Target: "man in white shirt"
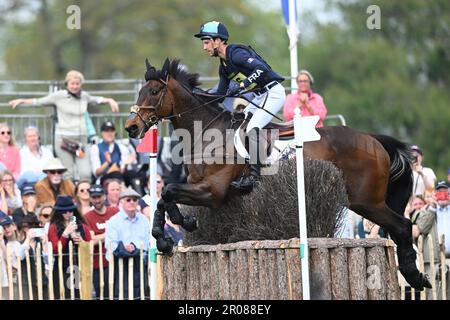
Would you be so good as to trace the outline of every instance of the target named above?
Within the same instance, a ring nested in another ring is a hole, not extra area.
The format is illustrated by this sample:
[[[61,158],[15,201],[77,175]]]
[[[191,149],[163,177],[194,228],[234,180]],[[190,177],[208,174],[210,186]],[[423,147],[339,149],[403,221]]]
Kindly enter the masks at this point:
[[[137,164],[136,155],[135,151],[130,151],[127,147],[122,144],[115,141],[116,135],[116,130],[114,124],[110,121],[106,121],[101,126],[102,141],[99,143],[91,147],[90,160],[92,172],[99,184],[101,177],[114,172],[118,172],[122,174],[126,171],[128,165]]]
[[[21,167],[21,172],[17,182],[18,187],[20,188],[27,183],[34,183],[46,177],[42,170],[53,156],[52,152],[48,149],[40,145],[40,138],[38,128],[34,126],[30,126],[24,129],[24,137],[25,145],[20,149]]]
[[[437,179],[435,174],[432,169],[427,167],[423,167],[422,163],[423,159],[423,153],[421,149],[417,145],[413,145],[411,148],[412,154],[414,158],[413,167],[412,165],[413,171],[413,188],[412,197],[418,195],[424,196],[426,191],[433,192],[435,183]]]

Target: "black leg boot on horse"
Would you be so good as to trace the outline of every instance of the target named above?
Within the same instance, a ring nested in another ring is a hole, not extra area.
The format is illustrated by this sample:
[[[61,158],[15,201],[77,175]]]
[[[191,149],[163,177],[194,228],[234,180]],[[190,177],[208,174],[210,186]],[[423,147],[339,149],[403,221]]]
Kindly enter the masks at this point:
[[[244,191],[251,191],[256,185],[259,181],[261,172],[261,167],[262,161],[260,153],[262,147],[260,143],[261,141],[260,132],[260,128],[253,128],[248,132],[249,142],[250,157],[249,161],[250,167],[250,175],[240,176],[239,180],[231,182],[231,186],[236,189]]]
[[[165,204],[163,199],[160,199],[158,202],[156,211],[155,211],[152,229],[152,235],[156,240],[157,249],[164,254],[172,256],[173,252],[173,248],[174,244],[172,238],[164,236],[165,214]]]

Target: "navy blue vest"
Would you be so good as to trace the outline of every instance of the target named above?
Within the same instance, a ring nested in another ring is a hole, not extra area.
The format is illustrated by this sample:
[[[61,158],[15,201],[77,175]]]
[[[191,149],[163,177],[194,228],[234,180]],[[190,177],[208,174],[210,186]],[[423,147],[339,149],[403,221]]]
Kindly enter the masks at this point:
[[[115,142],[114,145],[113,151],[111,154],[111,166],[114,162],[115,163],[120,167],[121,157],[121,152],[119,147]],[[109,145],[107,142],[103,141],[102,142],[98,144],[99,151],[100,163],[103,164],[106,160],[105,156],[104,155],[105,152],[109,152]]]

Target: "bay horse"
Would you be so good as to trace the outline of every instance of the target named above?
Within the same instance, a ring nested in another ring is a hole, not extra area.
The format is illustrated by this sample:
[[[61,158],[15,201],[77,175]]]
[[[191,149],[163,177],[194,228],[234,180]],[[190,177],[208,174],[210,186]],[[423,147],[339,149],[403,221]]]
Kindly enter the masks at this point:
[[[412,223],[402,215],[412,191],[411,156],[407,145],[389,136],[368,134],[343,126],[328,126],[316,129],[322,138],[318,141],[304,143],[304,154],[306,158],[330,161],[341,170],[346,185],[350,207],[355,212],[386,229],[397,246],[399,269],[406,280],[411,286],[418,290],[431,286],[426,276],[419,272],[416,266],[416,254],[412,245]],[[188,73],[179,60],[166,60],[161,70],[157,70],[146,60],[145,83],[139,92],[139,96],[125,124],[125,128],[131,138],[142,138],[149,128],[163,119],[170,119],[175,129],[181,129],[194,135],[194,121],[200,121],[208,127],[223,133],[229,128],[236,129],[243,121],[236,121],[235,115],[223,109],[216,100],[199,91],[199,75]],[[156,238],[158,251],[171,255],[172,243],[170,238],[165,238],[163,231],[166,210],[172,222],[180,225],[188,231],[194,231],[197,222],[191,217],[182,215],[176,204],[218,207],[234,196],[229,184],[239,177],[247,169],[246,163],[207,163],[203,162],[186,164],[188,177],[187,184],[170,184],[166,186],[155,212],[152,234]]]

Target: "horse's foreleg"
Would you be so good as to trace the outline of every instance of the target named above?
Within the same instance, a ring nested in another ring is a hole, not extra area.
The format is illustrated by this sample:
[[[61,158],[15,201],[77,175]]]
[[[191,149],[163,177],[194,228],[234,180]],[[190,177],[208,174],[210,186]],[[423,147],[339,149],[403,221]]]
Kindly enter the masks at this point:
[[[176,203],[174,202],[167,202],[169,203],[165,203],[165,208],[167,212],[172,223],[179,225],[185,229],[186,231],[191,232],[195,231],[197,228],[197,221],[195,217],[191,215],[189,215],[183,216],[180,211]]]
[[[191,184],[169,184],[163,189],[162,197],[166,203],[174,202],[176,203],[189,205],[196,206],[217,207],[218,205],[211,191],[206,188],[202,186]]]
[[[156,241],[157,249],[161,252],[168,255],[173,255],[173,249],[174,241],[169,237],[164,237],[165,213],[165,204],[163,198],[157,203],[157,208],[155,212],[154,217],[152,229],[152,234]]]
[[[423,274],[418,271],[416,264],[416,253],[413,248],[412,243],[412,225],[411,221],[389,209],[385,204],[383,209],[372,206],[353,204],[349,207],[364,217],[384,228],[388,231],[394,241],[397,245],[397,250],[399,269],[407,282],[413,287],[418,290],[423,290],[424,287],[431,288],[431,284]]]

